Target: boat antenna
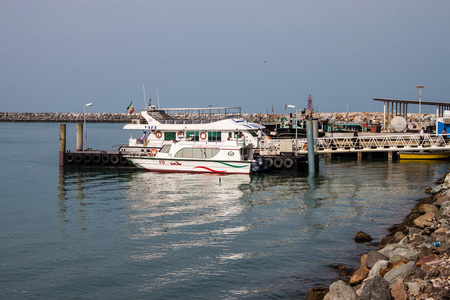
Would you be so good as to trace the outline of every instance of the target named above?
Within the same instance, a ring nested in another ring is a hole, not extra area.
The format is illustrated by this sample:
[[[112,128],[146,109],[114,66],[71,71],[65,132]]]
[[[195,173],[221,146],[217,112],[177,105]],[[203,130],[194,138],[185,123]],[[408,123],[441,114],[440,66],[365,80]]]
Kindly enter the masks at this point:
[[[158,104],[158,110],[160,108],[159,97],[157,87],[156,88],[156,92]]]
[[[143,82],[143,88],[144,102],[144,110],[145,110],[147,106],[146,99],[145,90],[145,86]]]

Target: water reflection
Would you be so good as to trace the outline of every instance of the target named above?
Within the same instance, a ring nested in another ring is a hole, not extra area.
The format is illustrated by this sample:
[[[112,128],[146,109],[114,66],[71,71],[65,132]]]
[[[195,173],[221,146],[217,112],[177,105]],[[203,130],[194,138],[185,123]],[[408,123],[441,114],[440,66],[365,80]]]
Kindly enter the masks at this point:
[[[92,207],[93,204],[97,204],[97,199],[101,202],[101,197],[105,196],[105,192],[114,192],[114,189],[120,190],[120,181],[129,177],[131,171],[126,171],[117,169],[77,168],[60,168],[58,179],[58,215],[61,221],[62,225],[66,223],[72,223],[77,224],[77,230],[87,230],[91,223],[95,217],[95,208]],[[61,231],[66,231],[66,226],[62,226]],[[89,220],[86,218],[92,218]]]
[[[177,234],[206,225],[225,221],[239,214],[243,208],[242,204],[239,200],[243,193],[242,186],[248,185],[251,178],[247,175],[240,175],[220,176],[209,174],[166,174],[150,172],[136,172],[127,183],[126,195],[130,221],[139,229],[132,236],[133,240],[169,234]],[[191,241],[187,244],[183,242],[172,247],[185,247],[197,242]],[[227,233],[231,228],[223,228],[223,234]]]

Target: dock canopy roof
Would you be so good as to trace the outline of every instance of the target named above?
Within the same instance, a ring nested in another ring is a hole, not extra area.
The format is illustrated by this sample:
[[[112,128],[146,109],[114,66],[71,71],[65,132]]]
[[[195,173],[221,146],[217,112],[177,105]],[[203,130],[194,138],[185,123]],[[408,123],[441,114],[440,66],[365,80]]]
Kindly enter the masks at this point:
[[[406,100],[398,99],[378,98],[374,98],[372,99],[376,101],[391,102],[401,103],[410,104],[419,104],[419,101],[417,100]],[[423,105],[431,105],[442,106],[446,106],[450,107],[450,102],[445,102],[425,101],[420,101],[420,104]]]

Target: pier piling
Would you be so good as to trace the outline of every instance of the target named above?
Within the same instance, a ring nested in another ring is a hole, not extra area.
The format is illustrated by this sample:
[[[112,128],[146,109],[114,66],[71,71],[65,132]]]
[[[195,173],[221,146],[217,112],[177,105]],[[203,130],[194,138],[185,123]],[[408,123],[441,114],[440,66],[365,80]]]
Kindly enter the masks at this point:
[[[78,151],[82,151],[83,149],[83,123],[77,123],[77,145],[76,150]]]
[[[59,165],[60,167],[64,166],[64,154],[66,150],[66,124],[60,124],[59,133]]]

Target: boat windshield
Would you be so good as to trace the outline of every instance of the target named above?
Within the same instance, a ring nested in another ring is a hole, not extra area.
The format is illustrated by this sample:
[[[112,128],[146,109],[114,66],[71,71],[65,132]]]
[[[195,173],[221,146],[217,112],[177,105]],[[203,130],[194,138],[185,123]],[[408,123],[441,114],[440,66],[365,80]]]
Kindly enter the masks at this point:
[[[164,153],[169,153],[171,146],[172,145],[164,145],[159,152]]]

